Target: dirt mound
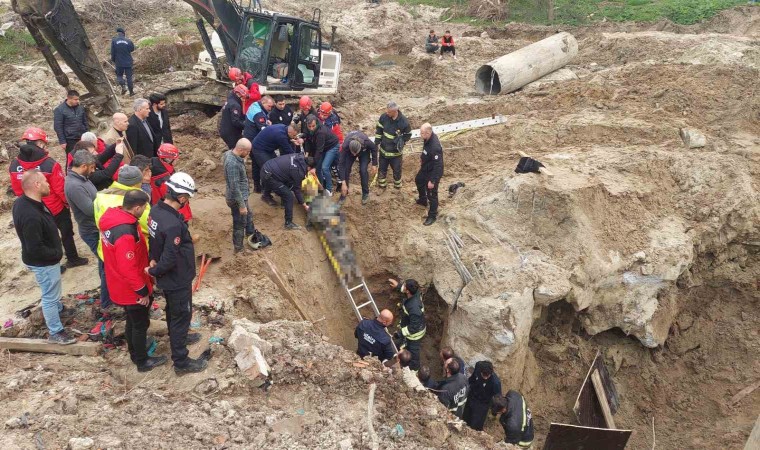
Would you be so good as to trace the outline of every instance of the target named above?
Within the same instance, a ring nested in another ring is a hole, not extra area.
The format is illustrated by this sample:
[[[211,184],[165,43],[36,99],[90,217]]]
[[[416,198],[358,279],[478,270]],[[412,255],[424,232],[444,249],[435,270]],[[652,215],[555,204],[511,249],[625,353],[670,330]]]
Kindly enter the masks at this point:
[[[189,70],[196,62],[198,57],[198,53],[203,50],[203,44],[198,40],[194,40],[190,42],[160,43],[139,49],[134,53],[135,65],[134,70],[140,73],[151,74],[161,74],[178,70]]]

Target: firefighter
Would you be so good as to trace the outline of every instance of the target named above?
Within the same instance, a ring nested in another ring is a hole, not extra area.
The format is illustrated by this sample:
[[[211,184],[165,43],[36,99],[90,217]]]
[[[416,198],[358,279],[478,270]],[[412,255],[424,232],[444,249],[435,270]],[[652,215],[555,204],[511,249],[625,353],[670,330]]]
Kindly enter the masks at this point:
[[[306,203],[301,190],[302,181],[310,174],[315,174],[313,157],[306,157],[301,153],[281,155],[266,162],[261,169],[261,181],[268,191],[278,195],[285,207],[285,229],[294,230],[302,228],[293,222],[293,203],[294,197],[304,208],[308,212],[310,206]]]
[[[156,204],[165,197],[167,189],[166,181],[175,173],[175,166],[176,162],[179,158],[179,150],[172,144],[165,143],[161,145],[157,151],[157,157],[151,158],[151,175],[150,179],[151,197],[151,206]],[[183,216],[185,221],[188,222],[192,219],[192,213],[189,202],[182,206],[179,211]]]
[[[359,161],[360,175],[362,196],[362,205],[366,204],[369,199],[369,183],[370,175],[368,168],[371,161],[372,167],[372,175],[376,174],[378,163],[378,152],[377,147],[365,134],[360,131],[351,131],[346,137],[342,145],[339,153],[338,172],[338,179],[341,184],[341,200],[344,200],[348,193],[348,188],[351,170],[357,158]]]
[[[438,187],[444,169],[442,148],[438,137],[433,131],[432,126],[428,123],[424,123],[420,129],[420,135],[424,141],[423,150],[421,154],[421,162],[419,171],[415,177],[415,181],[419,196],[416,202],[419,206],[429,207],[427,217],[423,224],[426,226],[432,225],[436,221],[438,208]]]
[[[393,169],[394,188],[401,189],[402,185],[401,175],[402,169],[402,154],[404,145],[411,139],[411,128],[407,119],[401,112],[397,104],[391,101],[387,106],[386,113],[381,115],[376,125],[375,144],[380,146],[379,170],[378,183],[379,187],[383,189],[387,188],[387,182],[386,178],[389,165]]]
[[[464,411],[463,420],[472,428],[482,432],[492,399],[495,395],[501,396],[501,383],[499,378],[494,371],[493,364],[489,361],[480,361],[475,364],[474,370],[468,381],[470,389]]]
[[[523,448],[529,448],[532,444],[534,437],[534,430],[532,418],[532,414],[523,396],[516,391],[510,389],[504,398],[500,394],[493,397],[491,410],[494,415],[501,414],[499,421],[505,432],[505,443],[514,444]]]
[[[355,336],[358,341],[358,347],[357,354],[361,357],[372,356],[377,357],[382,363],[394,357],[395,352],[390,337],[385,329],[393,323],[393,313],[385,308],[376,319],[364,319],[359,323],[355,329]]]
[[[269,126],[262,130],[256,137],[252,143],[253,149],[251,153],[251,158],[256,159],[256,167],[262,167],[269,160],[278,156],[277,151],[279,151],[279,156],[298,152],[297,147],[304,142],[296,136],[298,135],[295,126],[288,126],[281,124]],[[260,199],[271,206],[278,206],[278,204],[264,186],[262,186],[262,195]]]
[[[341,145],[345,139],[344,138],[341,127],[341,122],[340,118],[329,102],[323,102],[320,106],[317,112],[318,117],[321,123],[332,131],[338,138]]]
[[[219,134],[229,149],[234,148],[237,142],[242,136],[245,120],[245,114],[243,106],[243,102],[247,99],[249,94],[247,88],[243,85],[237,85],[228,95],[227,100],[222,109],[221,119],[219,123]]]
[[[421,347],[420,343],[426,332],[426,327],[424,313],[424,306],[421,296],[420,287],[417,281],[412,279],[408,279],[402,282],[395,279],[389,279],[390,286],[394,289],[397,289],[406,296],[400,305],[401,312],[399,324],[400,329],[393,336],[396,342],[397,348],[406,349],[410,352],[412,358],[409,365],[410,369],[416,372],[420,367]]]
[[[193,179],[185,173],[176,172],[166,181],[167,187],[166,198],[151,209],[148,221],[150,257],[150,267],[146,269],[147,273],[156,279],[156,284],[163,290],[166,301],[166,316],[170,340],[171,354],[176,375],[203,371],[207,366],[207,360],[202,358],[190,359],[187,344],[196,339],[188,339],[188,332],[192,316],[192,282],[195,277],[195,252],[193,242],[188,227],[179,211],[197,191]]]
[[[464,374],[460,373],[460,365],[458,361],[452,358],[446,361],[444,367],[446,377],[440,381],[437,388],[439,401],[447,407],[451,413],[461,419],[463,414],[465,404],[467,400],[469,386],[467,378]]]
[[[239,68],[231,67],[228,73],[229,79],[237,86],[241,85],[246,87],[249,96],[243,101],[243,114],[245,114],[250,106],[261,99],[261,96],[259,86],[254,80],[251,74],[247,72],[242,72]]]
[[[309,96],[303,95],[299,100],[299,110],[293,118],[293,123],[299,126],[300,134],[305,135],[308,131],[307,129],[306,118],[311,115],[317,116],[317,111],[313,107],[313,102]]]

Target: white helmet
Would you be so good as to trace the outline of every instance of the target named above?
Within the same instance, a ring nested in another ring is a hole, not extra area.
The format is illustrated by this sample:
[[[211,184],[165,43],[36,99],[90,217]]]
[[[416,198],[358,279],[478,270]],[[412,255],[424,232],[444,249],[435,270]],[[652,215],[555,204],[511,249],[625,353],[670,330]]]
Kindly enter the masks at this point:
[[[177,172],[172,175],[166,183],[169,189],[176,194],[187,194],[191,197],[193,197],[195,192],[197,192],[194,181],[188,174],[181,172]]]

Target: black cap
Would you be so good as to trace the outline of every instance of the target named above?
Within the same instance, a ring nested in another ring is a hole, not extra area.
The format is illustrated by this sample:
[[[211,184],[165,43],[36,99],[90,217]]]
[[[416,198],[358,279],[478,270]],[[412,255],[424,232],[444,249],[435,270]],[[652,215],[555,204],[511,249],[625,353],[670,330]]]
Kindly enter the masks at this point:
[[[116,30],[117,33],[125,33],[125,29],[122,27],[118,27]]]

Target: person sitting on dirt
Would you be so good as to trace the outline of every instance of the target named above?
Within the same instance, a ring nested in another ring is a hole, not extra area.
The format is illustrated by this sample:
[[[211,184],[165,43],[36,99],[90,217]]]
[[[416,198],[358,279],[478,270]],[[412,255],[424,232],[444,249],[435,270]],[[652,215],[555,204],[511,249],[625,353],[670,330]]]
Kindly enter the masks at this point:
[[[41,307],[44,319],[49,332],[48,342],[64,345],[72,344],[77,341],[64,330],[61,318],[73,317],[73,311],[65,309],[61,301],[62,289],[61,274],[64,269],[59,265],[63,255],[62,245],[55,219],[43,202],[43,198],[50,195],[51,189],[46,177],[38,168],[27,170],[18,180],[23,193],[13,202],[12,215],[15,230],[21,242],[21,254],[24,265],[33,273],[41,291]]]
[[[440,359],[443,365],[449,359],[453,359],[457,360],[460,369],[460,373],[465,374],[466,372],[466,365],[463,359],[456,355],[451,347],[446,346],[440,349],[439,355]]]
[[[302,228],[293,222],[293,197],[304,207],[308,213],[309,207],[305,201],[301,189],[302,180],[310,173],[315,174],[314,159],[310,157],[305,157],[301,152],[279,156],[266,162],[261,169],[261,181],[267,190],[278,195],[284,204],[285,210],[285,221],[284,228],[288,230],[296,230]]]
[[[422,302],[419,283],[413,279],[408,279],[404,281],[393,279],[388,279],[389,283],[392,289],[398,289],[405,297],[401,305],[401,310],[399,326],[399,330],[394,333],[393,337],[396,342],[396,347],[400,349],[407,349],[411,354],[410,369],[415,372],[419,370],[420,366],[421,348],[421,340],[424,336],[426,332],[426,325],[424,313],[424,306]]]
[[[269,96],[264,96],[260,101],[255,103],[248,109],[244,123],[244,127],[243,136],[253,143],[257,135],[265,128],[271,124],[268,118],[269,113],[273,107],[273,99]],[[261,166],[258,165],[255,158],[251,158],[252,170],[252,175],[255,193],[261,193],[261,185],[260,176]]]
[[[155,137],[162,143],[167,143],[172,144],[173,140],[169,118],[166,108],[167,99],[165,95],[158,93],[152,93],[148,99],[150,103],[150,112],[147,120],[152,130]]]
[[[293,123],[300,126],[300,134],[305,135],[308,131],[306,122],[306,118],[311,115],[317,116],[317,111],[313,108],[313,104],[311,98],[305,95],[299,98],[299,110],[296,114],[293,119]]]
[[[104,152],[98,154],[95,143],[83,139],[74,146],[74,152],[69,154],[68,168],[70,172],[74,162],[73,153],[81,150],[85,150],[95,158],[95,165],[94,170],[88,177],[90,181],[98,191],[108,188],[113,182],[118,169],[122,166],[123,154],[125,149],[123,143],[107,146]]]
[[[358,345],[357,354],[362,358],[369,356],[377,357],[383,363],[393,358],[395,352],[390,337],[385,329],[393,323],[393,313],[385,308],[376,319],[364,319],[356,326],[354,334],[358,341]]]
[[[190,359],[187,346],[200,341],[200,333],[188,333],[192,316],[192,283],[196,273],[194,244],[187,225],[178,210],[197,192],[194,181],[187,173],[177,172],[172,175],[167,182],[167,196],[150,211],[149,221],[149,247],[150,263],[146,273],[156,280],[158,287],[163,291],[166,302],[166,316],[170,339],[171,355],[174,365],[174,370],[177,375],[204,371],[208,364],[206,358]]]
[[[142,176],[142,180],[140,188],[147,194],[150,196],[152,192],[151,186],[152,170],[152,159],[144,155],[136,155],[132,160],[129,165],[136,167],[141,171]]]
[[[146,271],[149,265],[147,238],[139,227],[138,221],[149,205],[149,196],[140,190],[132,190],[124,195],[121,207],[109,207],[100,218],[99,227],[103,232],[103,252],[106,277],[112,301],[119,306],[123,306],[126,314],[125,338],[132,362],[137,366],[138,372],[146,372],[167,362],[167,356],[149,357],[147,351],[147,331],[150,324],[150,311],[152,302],[153,284],[151,278]]]
[[[225,143],[228,149],[234,148],[238,140],[242,138],[245,120],[245,114],[243,104],[248,97],[248,89],[241,84],[236,86],[229,94],[221,112],[221,117],[218,130],[221,138]]]
[[[84,106],[80,104],[80,98],[79,93],[75,90],[69,90],[66,97],[63,102],[54,109],[54,129],[58,138],[58,142],[68,155],[72,152],[75,144],[81,139],[82,134],[88,131],[89,127],[87,119],[87,114]]]
[[[275,106],[271,111],[269,115],[269,119],[272,125],[281,124],[286,125],[290,125],[293,120],[293,113],[291,109],[287,104],[284,96],[280,95],[274,96]]]
[[[317,170],[317,175],[321,184],[324,188],[327,196],[331,196],[333,191],[333,185],[331,169],[332,163],[337,159],[340,147],[340,143],[338,137],[332,132],[330,128],[321,124],[317,117],[311,115],[306,118],[307,128],[307,134],[304,141],[304,149],[307,154],[315,159]]]
[[[452,358],[446,361],[444,365],[445,378],[438,383],[438,395],[439,401],[447,407],[452,414],[461,419],[463,414],[465,404],[467,400],[469,386],[467,378],[464,374],[460,372],[460,365],[458,361]]]
[[[441,40],[441,46],[439,59],[443,58],[444,53],[452,53],[453,58],[457,60],[455,46],[453,37],[448,29],[446,30],[444,35]]]
[[[437,390],[438,384],[433,378],[432,380],[430,367],[426,365],[420,367],[418,374],[418,378],[422,384],[426,389]]]
[[[253,149],[251,156],[255,161],[257,167],[262,167],[269,160],[278,156],[278,151],[280,156],[297,152],[296,148],[304,141],[301,139],[297,138],[298,133],[294,126],[288,126],[281,124],[269,126],[262,130],[256,137],[252,143]],[[262,185],[262,191],[261,200],[273,207],[278,205],[266,187]]]
[[[175,173],[175,165],[179,158],[179,150],[172,144],[166,143],[161,145],[157,151],[157,157],[151,158],[150,175],[150,179],[149,183],[150,187],[151,205],[155,205],[159,201],[165,197],[167,188],[165,182],[171,175]],[[193,217],[189,202],[188,202],[178,211],[183,215],[185,222],[189,222]]]
[[[503,428],[505,433],[505,442],[509,444],[514,444],[524,448],[529,448],[532,444],[534,437],[534,429],[531,410],[529,409],[523,396],[516,391],[510,389],[504,398],[500,395],[495,395],[492,399],[491,413],[495,415],[501,414],[499,421]]]
[[[346,137],[339,152],[338,165],[338,179],[341,184],[341,200],[345,200],[348,194],[349,181],[352,168],[355,161],[359,158],[359,168],[361,184],[362,200],[362,205],[367,204],[369,197],[369,183],[370,177],[377,173],[378,159],[378,151],[377,147],[374,143],[367,135],[360,131],[351,131]],[[368,169],[371,161],[372,164],[371,175]]]
[[[474,370],[468,381],[470,389],[464,411],[463,420],[472,428],[476,430],[482,431],[487,417],[491,399],[496,395],[501,396],[501,383],[499,378],[494,371],[493,364],[489,361],[480,361],[475,364]]]
[[[120,27],[116,29],[117,36],[112,39],[111,43],[110,58],[115,67],[115,72],[118,84],[121,86],[121,95],[126,94],[128,89],[130,97],[134,95],[133,82],[133,59],[131,54],[135,49],[134,43],[126,37],[124,28]],[[123,77],[126,76],[126,84]]]
[[[235,86],[242,86],[246,87],[248,94],[243,103],[243,116],[247,112],[249,107],[254,103],[259,101],[262,97],[260,91],[258,83],[255,82],[251,74],[247,72],[242,72],[239,68],[231,67],[228,73],[229,80],[233,81]],[[234,147],[233,143],[230,148]]]
[[[439,37],[436,35],[434,30],[430,30],[429,34],[426,39],[426,45],[425,47],[426,53],[432,54],[438,51],[440,47],[439,42]]]

